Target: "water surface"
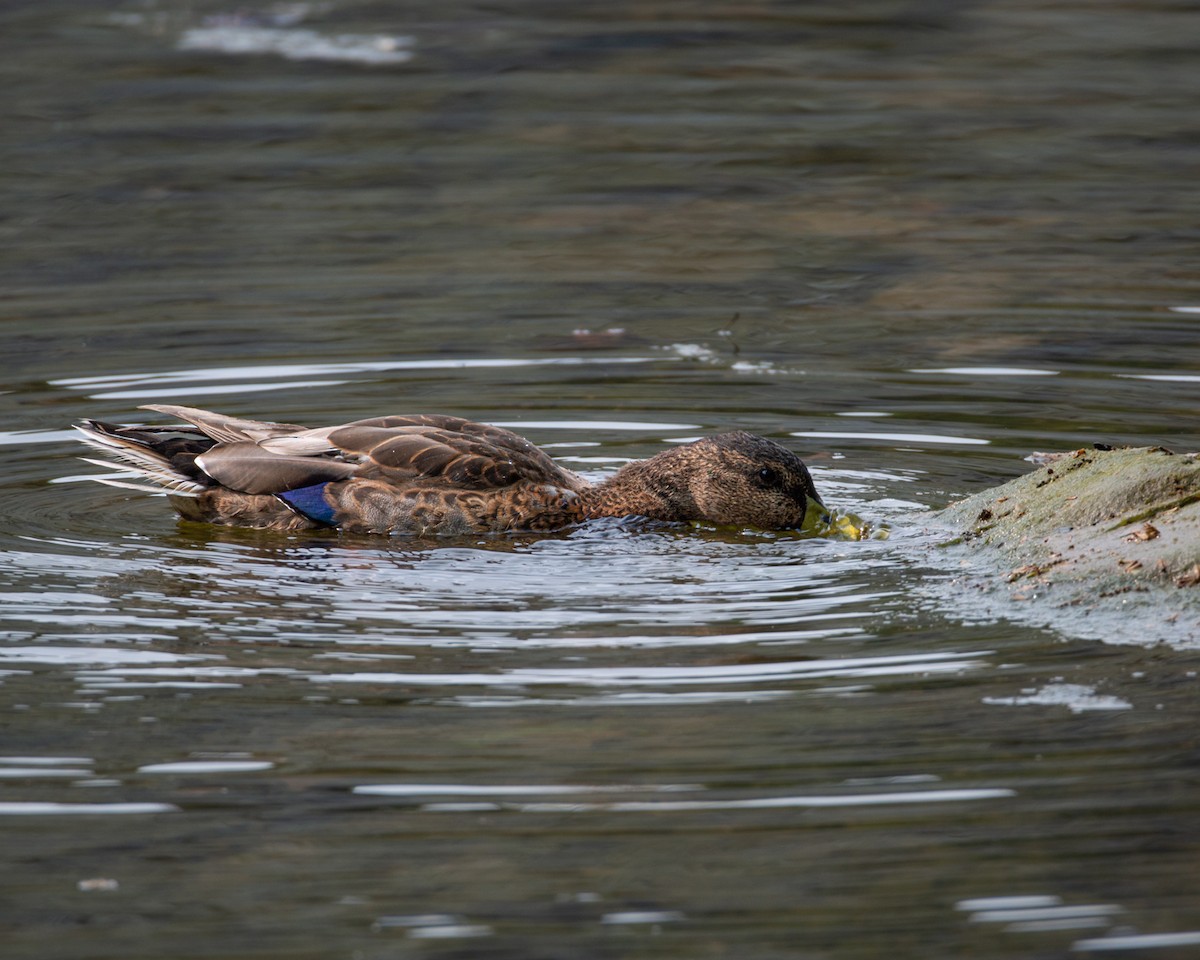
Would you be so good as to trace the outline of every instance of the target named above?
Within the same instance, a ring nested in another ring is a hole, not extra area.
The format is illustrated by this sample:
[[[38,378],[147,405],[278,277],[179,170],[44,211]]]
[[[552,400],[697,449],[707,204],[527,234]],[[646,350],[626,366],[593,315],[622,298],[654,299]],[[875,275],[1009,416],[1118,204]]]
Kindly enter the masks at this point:
[[[207,2],[99,6],[66,0],[5,10],[0,331],[9,376],[0,400],[0,483],[8,521],[0,540],[0,781],[4,957],[774,957],[1195,955],[1200,928],[1195,744],[1199,627],[1164,607],[1161,645],[1089,615],[954,593],[952,572],[933,561],[924,511],[1024,471],[1026,454],[1102,442],[1195,449],[1200,387],[1195,15],[1181,4],[789,4],[649,3],[396,6],[342,3],[249,10]],[[420,541],[225,530],[177,522],[163,500],[96,485],[68,426],[82,416],[141,422],[156,401],[314,425],[391,412],[445,412],[512,426],[590,477],[708,432],[751,428],[801,452],[828,502],[891,527],[890,540],[848,543],[773,533],[601,523],[549,536]]]

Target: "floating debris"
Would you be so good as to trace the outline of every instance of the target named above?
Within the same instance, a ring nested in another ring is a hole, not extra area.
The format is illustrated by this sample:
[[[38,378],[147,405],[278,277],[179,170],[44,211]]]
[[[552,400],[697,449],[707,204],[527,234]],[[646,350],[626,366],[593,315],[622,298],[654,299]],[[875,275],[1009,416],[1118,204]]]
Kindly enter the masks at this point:
[[[1135,531],[1125,538],[1128,542],[1147,541],[1157,538],[1161,532],[1151,524],[1146,522],[1139,531]]]

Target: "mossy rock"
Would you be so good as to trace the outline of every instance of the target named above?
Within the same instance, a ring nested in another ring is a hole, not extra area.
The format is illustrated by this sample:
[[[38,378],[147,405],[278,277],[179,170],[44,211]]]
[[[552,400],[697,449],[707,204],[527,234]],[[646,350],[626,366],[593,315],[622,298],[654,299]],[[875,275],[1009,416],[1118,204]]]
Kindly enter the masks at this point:
[[[1133,448],[1118,450],[1083,449],[1064,454],[1036,455],[1038,470],[945,508],[937,516],[955,535],[943,546],[968,558],[961,561],[973,576],[990,577],[1007,587],[1012,601],[1050,600],[1058,608],[1117,609],[1176,625],[1168,633],[1200,631],[1200,461],[1195,454],[1182,455],[1160,448]]]

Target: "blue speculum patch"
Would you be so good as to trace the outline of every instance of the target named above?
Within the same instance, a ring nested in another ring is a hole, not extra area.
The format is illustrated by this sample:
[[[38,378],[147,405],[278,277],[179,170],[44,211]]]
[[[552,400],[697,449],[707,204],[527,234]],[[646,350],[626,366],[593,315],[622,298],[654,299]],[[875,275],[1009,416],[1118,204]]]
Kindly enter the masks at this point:
[[[329,504],[324,496],[324,492],[329,481],[324,482],[276,494],[279,498],[287,503],[300,513],[312,520],[332,526],[336,525],[334,508]]]

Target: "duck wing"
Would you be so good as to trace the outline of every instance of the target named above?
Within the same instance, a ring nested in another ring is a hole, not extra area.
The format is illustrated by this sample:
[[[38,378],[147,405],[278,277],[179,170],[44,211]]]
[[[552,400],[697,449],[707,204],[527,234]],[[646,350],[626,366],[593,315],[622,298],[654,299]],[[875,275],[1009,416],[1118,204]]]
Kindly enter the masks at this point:
[[[323,456],[295,456],[273,452],[252,441],[238,441],[218,444],[195,458],[196,465],[209,477],[226,488],[248,494],[277,494],[330,481],[349,479],[359,472],[361,465]]]
[[[506,429],[453,417],[432,415],[378,417],[270,441],[271,448],[299,450],[304,443],[314,446],[320,437],[343,456],[360,464],[357,476],[385,480],[391,483],[485,491],[501,489],[522,482],[551,485],[570,490],[583,490],[588,482],[562,467],[531,442]]]
[[[589,483],[561,466],[528,440],[508,430],[455,417],[436,415],[384,416],[314,430],[295,424],[242,419],[187,406],[161,404],[145,407],[182,420],[216,443],[194,456],[195,467],[223,487],[248,494],[277,494],[327,482],[353,478],[383,480],[391,485],[493,491],[526,481],[580,492]]]
[[[312,433],[302,425],[242,419],[197,408],[170,404],[155,404],[142,407],[178,418],[192,427],[149,427],[114,429],[108,431],[124,448],[138,448],[155,459],[170,461],[176,473],[193,475],[196,481],[206,477],[231,490],[249,494],[276,494],[332,480],[347,479],[357,471],[359,465],[342,461],[331,455],[338,452],[325,441],[296,444],[292,450],[276,451],[270,445],[273,439]],[[184,437],[158,437],[159,434],[184,434]]]
[[[383,416],[335,426],[311,429],[295,424],[242,419],[187,406],[158,404],[145,407],[180,419],[215,443],[194,455],[194,465],[208,477],[229,489],[250,494],[277,494],[327,482],[355,478],[382,480],[392,485],[484,491],[504,489],[522,481],[579,491],[589,483],[561,466],[531,442],[503,428],[442,415]]]

